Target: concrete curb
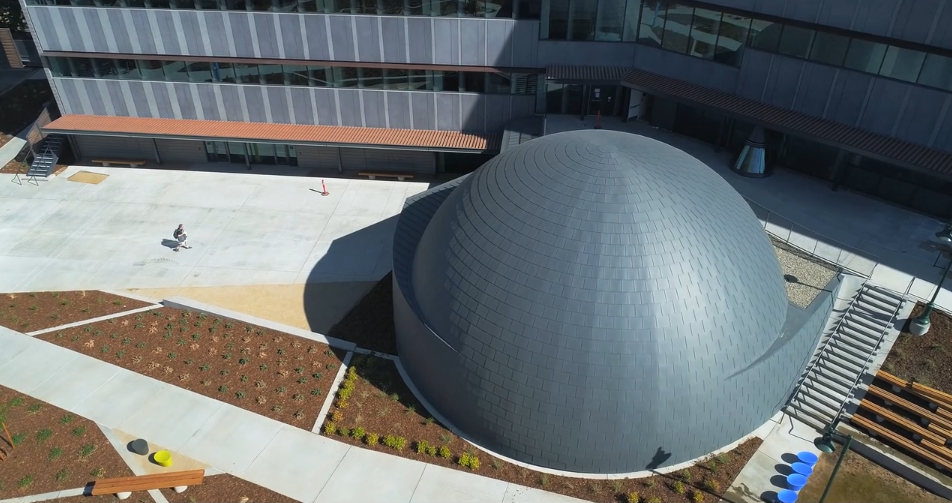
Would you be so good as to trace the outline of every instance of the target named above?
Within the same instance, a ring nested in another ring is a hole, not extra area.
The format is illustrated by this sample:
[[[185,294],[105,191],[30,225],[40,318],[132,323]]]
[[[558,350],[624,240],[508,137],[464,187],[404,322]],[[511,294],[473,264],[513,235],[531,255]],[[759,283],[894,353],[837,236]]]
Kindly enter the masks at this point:
[[[153,310],[162,306],[158,305],[147,306],[131,310],[81,321],[62,325],[50,328],[27,333],[25,335],[32,337],[48,333],[86,325],[93,323],[129,315]]]
[[[316,333],[238,312],[182,297],[173,297],[162,301],[162,305],[172,308],[204,312],[246,323],[278,331],[328,345],[332,347],[352,352],[356,349],[356,344],[350,342]]]
[[[160,306],[162,302],[161,300],[141,295],[127,291],[123,290],[114,290],[102,289],[101,292],[113,295],[127,298]]]
[[[81,488],[56,491],[40,494],[17,497],[16,498],[0,500],[0,503],[27,503],[40,502],[59,498],[76,497],[78,498],[84,495],[85,487]]]
[[[346,372],[350,365],[354,352],[351,351],[346,354],[325,399],[314,426],[311,431],[316,434],[320,434],[320,428],[335,398],[337,390],[344,379]]]

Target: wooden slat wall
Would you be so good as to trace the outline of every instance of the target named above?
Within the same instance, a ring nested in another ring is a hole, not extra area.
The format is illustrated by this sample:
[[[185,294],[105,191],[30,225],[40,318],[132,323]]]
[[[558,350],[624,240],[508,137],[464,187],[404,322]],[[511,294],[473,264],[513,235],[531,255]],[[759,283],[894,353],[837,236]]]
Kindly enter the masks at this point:
[[[24,65],[20,58],[13,39],[11,31],[9,28],[0,28],[0,44],[1,45],[11,68],[24,68]]]

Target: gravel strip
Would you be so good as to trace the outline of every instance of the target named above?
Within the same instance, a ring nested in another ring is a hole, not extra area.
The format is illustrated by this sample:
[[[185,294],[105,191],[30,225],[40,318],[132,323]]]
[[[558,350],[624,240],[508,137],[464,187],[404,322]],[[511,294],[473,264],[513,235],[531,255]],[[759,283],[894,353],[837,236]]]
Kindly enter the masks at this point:
[[[792,304],[805,309],[823,290],[828,283],[836,274],[836,270],[831,266],[811,257],[807,254],[791,247],[771,237],[771,241],[778,258],[783,274],[788,278],[791,276],[796,278],[796,281],[786,281],[786,287],[788,299]]]

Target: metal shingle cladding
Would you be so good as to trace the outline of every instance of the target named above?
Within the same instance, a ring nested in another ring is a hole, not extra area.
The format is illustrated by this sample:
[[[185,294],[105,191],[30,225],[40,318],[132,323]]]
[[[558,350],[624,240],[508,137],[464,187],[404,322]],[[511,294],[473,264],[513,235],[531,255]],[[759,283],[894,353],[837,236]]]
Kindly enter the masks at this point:
[[[395,313],[400,357],[412,381],[442,416],[477,442],[502,454],[536,465],[578,472],[620,473],[674,464],[701,456],[743,437],[770,418],[801,371],[802,356],[781,351],[752,366],[775,342],[785,321],[787,302],[781,272],[771,245],[749,206],[721,177],[690,155],[654,140],[624,133],[588,130],[545,136],[505,151],[471,175],[409,200],[398,225],[394,247]]]

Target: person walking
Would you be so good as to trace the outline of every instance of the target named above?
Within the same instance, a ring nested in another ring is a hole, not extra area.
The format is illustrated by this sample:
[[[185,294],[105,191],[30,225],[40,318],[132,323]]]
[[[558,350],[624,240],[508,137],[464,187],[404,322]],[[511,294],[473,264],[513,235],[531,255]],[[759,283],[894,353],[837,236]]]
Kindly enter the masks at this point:
[[[184,224],[180,224],[173,233],[173,237],[178,241],[178,245],[172,250],[177,252],[180,248],[184,248],[188,249],[191,247],[187,245],[187,234],[184,228]]]

